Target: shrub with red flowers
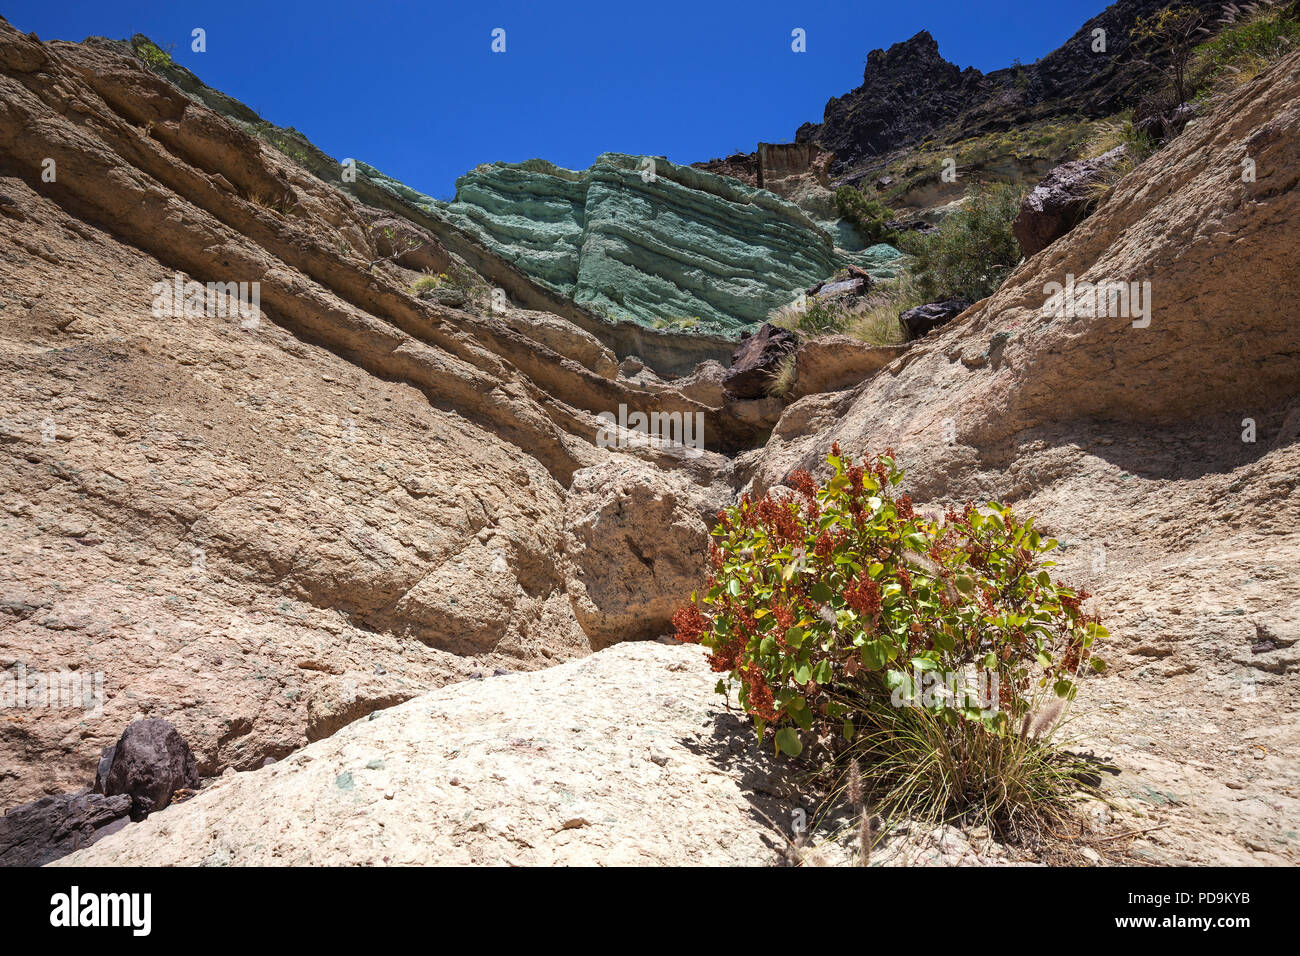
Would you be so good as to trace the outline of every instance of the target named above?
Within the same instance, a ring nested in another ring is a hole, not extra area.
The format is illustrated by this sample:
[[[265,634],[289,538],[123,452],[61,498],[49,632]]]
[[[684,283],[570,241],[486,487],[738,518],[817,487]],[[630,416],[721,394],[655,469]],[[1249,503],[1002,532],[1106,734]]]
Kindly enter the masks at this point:
[[[1092,653],[1093,643],[1108,632],[1080,608],[1088,595],[1053,579],[1046,554],[1058,545],[1000,504],[946,511],[944,517],[921,515],[898,489],[903,476],[890,451],[856,466],[836,445],[827,460],[834,474],[820,487],[806,471],[794,472],[786,486],[756,501],[748,496],[719,514],[710,549],[712,566],[707,587],[674,617],[677,639],[706,646],[723,694],[736,687],[741,705],[753,717],[760,737],[771,726],[778,751],[797,756],[802,746],[797,730],[833,730],[851,740],[868,702],[923,707],[948,722],[976,721],[995,734],[1012,733],[1041,692],[1072,699],[1082,669],[1105,667]],[[968,692],[972,686],[994,689],[993,698]],[[961,675],[961,681],[929,681],[936,675]]]

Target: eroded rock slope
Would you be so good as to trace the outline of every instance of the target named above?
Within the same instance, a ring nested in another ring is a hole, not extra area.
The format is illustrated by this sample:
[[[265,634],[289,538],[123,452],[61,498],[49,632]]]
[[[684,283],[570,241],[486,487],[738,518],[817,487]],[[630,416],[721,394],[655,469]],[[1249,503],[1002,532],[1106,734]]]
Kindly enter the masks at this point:
[[[689,560],[703,555],[706,517],[729,498],[727,459],[634,435],[621,450],[597,447],[601,413],[629,409],[705,416],[704,435],[715,447],[751,441],[756,427],[737,418],[719,388],[682,393],[672,381],[619,379],[616,358],[599,340],[556,317],[509,307],[495,314],[448,308],[410,294],[413,278],[450,267],[450,254],[433,236],[350,199],[110,46],[37,42],[0,23],[0,465],[2,477],[0,660],[7,674],[103,674],[103,713],[73,707],[6,709],[0,729],[0,804],[84,786],[100,749],[137,716],[169,716],[193,745],[203,775],[261,766],[368,713],[452,680],[545,666],[620,639],[630,605],[646,634],[666,627]],[[156,309],[156,283],[259,282],[261,308],[249,317]],[[627,565],[638,570],[634,589],[607,583]]]

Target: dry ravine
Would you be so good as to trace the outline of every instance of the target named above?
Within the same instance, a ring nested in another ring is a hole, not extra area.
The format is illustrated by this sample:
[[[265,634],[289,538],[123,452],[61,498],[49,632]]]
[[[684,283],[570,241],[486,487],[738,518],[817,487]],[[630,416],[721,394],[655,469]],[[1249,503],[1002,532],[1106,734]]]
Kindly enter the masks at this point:
[[[9,809],[90,788],[102,755],[134,721],[165,717],[192,749],[198,787],[130,824],[125,802],[98,820],[74,816],[51,854],[0,839],[0,863],[119,864],[774,864],[789,858],[792,812],[817,809],[794,767],[755,745],[751,723],[718,695],[700,649],[668,642],[673,612],[702,580],[713,516],[745,491],[762,492],[822,463],[833,441],[856,453],[896,448],[918,508],[997,500],[1014,504],[1062,542],[1063,576],[1087,582],[1110,629],[1107,673],[1083,681],[1069,732],[1120,770],[1106,782],[1112,804],[1070,862],[1299,864],[1300,494],[1300,52],[1276,63],[1123,177],[1087,220],[1019,265],[1000,290],[908,346],[800,345],[796,387],[784,399],[738,394],[712,358],[681,375],[632,356],[619,333],[534,307],[475,308],[410,293],[420,274],[468,267],[433,231],[329,184],[110,45],[37,41],[0,21],[0,670],[35,675],[102,674],[103,707],[0,709],[0,806]],[[895,825],[882,835],[873,863],[946,866],[1054,861],[972,830]],[[1128,316],[1043,318],[1044,289],[1068,279],[1151,281],[1149,324]],[[158,283],[258,280],[261,304],[247,317],[157,312]],[[707,441],[699,450],[633,434],[602,441],[619,410],[699,416]],[[848,863],[853,852],[832,815],[799,854],[805,862]],[[408,254],[391,248],[393,228],[412,239]]]

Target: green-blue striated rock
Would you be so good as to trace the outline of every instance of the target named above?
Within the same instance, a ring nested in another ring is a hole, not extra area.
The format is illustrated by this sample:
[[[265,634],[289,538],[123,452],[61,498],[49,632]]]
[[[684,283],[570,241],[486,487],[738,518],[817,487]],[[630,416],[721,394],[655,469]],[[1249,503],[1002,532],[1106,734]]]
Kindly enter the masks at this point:
[[[542,160],[481,165],[458,180],[456,197],[450,204],[429,198],[363,165],[358,169],[374,183],[469,233],[548,287],[615,319],[730,332],[760,324],[771,309],[786,304],[807,287],[853,262],[883,278],[891,276],[898,251],[882,245],[851,254],[837,248],[831,234],[794,203],[736,180],[655,157],[652,178],[643,174],[644,158],[606,152],[586,171],[570,171]]]

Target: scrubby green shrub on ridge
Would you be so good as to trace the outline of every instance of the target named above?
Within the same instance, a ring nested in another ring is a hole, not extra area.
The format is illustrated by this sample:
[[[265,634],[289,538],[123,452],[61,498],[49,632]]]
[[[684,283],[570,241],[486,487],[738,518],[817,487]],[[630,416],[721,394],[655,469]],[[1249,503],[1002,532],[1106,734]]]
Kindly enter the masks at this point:
[[[853,223],[856,230],[864,242],[871,244],[896,241],[896,233],[886,224],[894,218],[894,212],[879,200],[869,198],[852,186],[844,185],[835,192],[835,203],[838,214]]]
[[[911,269],[924,302],[958,297],[976,301],[990,294],[1000,286],[1021,258],[1021,250],[1012,230],[1012,224],[1019,211],[1022,191],[1008,184],[976,185],[970,191],[965,205],[944,219],[937,231],[929,234],[912,233],[902,237],[901,248],[916,259]]]

